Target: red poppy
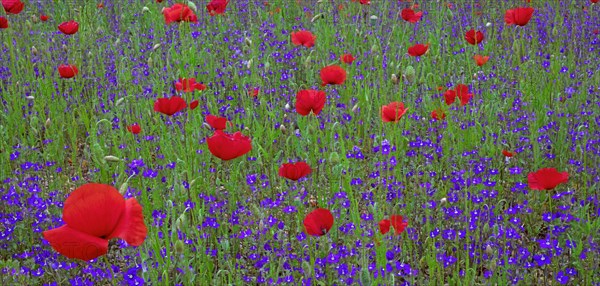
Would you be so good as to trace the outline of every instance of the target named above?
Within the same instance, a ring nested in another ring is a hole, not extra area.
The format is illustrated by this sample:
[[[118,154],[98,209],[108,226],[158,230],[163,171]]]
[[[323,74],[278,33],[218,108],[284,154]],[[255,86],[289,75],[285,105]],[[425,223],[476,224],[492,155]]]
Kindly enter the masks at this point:
[[[386,234],[390,230],[390,226],[394,227],[395,232],[395,236],[400,234],[404,231],[408,224],[408,223],[403,221],[403,217],[399,215],[392,215],[389,220],[384,219],[379,222],[379,227],[380,231],[382,234]]]
[[[62,218],[66,225],[43,232],[43,236],[56,251],[69,258],[75,258],[87,261],[98,257],[107,253],[109,239],[118,238],[125,240],[129,245],[138,246],[142,244],[147,235],[147,229],[144,220],[142,207],[135,198],[126,199],[112,186],[101,184],[90,183],[81,186],[71,193],[64,203]]]
[[[47,21],[49,18],[47,15],[40,15],[40,20],[43,22]]]
[[[420,44],[416,44],[408,48],[408,54],[411,56],[421,56],[427,52],[428,50],[428,44],[426,45]]]
[[[291,39],[292,43],[296,46],[302,45],[309,48],[314,46],[316,38],[310,31],[302,30],[300,31],[291,33]]]
[[[169,24],[173,22],[191,22],[195,23],[199,21],[198,20],[196,14],[186,4],[177,3],[170,7],[164,8],[162,12],[165,20],[166,24]]]
[[[305,228],[305,232],[310,235],[315,236],[321,236],[326,234],[332,227],[334,222],[334,218],[330,211],[322,208],[319,208],[314,210],[306,216],[303,223]]]
[[[205,85],[200,83],[196,83],[195,78],[179,78],[179,81],[175,83],[175,88],[177,91],[192,92],[196,90],[200,90],[201,91],[206,89]]]
[[[308,175],[312,172],[311,167],[305,162],[299,162],[295,163],[287,163],[282,165],[279,170],[279,176],[284,177],[291,180],[296,181]]]
[[[170,116],[186,108],[187,104],[183,98],[177,96],[173,96],[170,98],[160,98],[155,102],[154,107],[154,111],[156,111],[164,114]]]
[[[419,21],[422,16],[423,13],[421,12],[416,12],[412,9],[410,8],[406,8],[401,11],[401,15],[402,19],[406,21],[411,23],[415,23]]]
[[[390,104],[382,106],[381,111],[381,117],[384,123],[385,122],[398,122],[407,111],[408,109],[409,108],[405,108],[403,103],[401,102],[391,102]]]
[[[534,12],[534,8],[528,7],[523,7],[521,8],[517,8],[509,10],[507,10],[504,17],[506,25],[510,25],[515,24],[519,26],[525,26],[530,20]]]
[[[459,98],[461,102],[461,106],[463,106],[467,104],[473,96],[473,94],[469,93],[468,86],[463,84],[458,84],[454,90],[448,90],[444,95],[446,104],[451,105],[455,100],[457,96]]]
[[[321,69],[320,74],[322,82],[322,86],[329,84],[335,85],[339,85],[343,84],[346,79],[347,74],[345,70],[341,67],[336,65],[330,65],[332,66],[327,66]]]
[[[562,183],[566,183],[569,178],[569,172],[564,172],[560,173],[554,168],[542,168],[536,172],[528,174],[528,181],[529,187],[533,190],[549,190],[553,189],[558,185]]]
[[[509,158],[514,156],[514,154],[516,153],[512,152],[506,150],[502,150],[502,153],[504,156]]]
[[[431,118],[435,120],[444,120],[446,116],[445,112],[444,111],[440,109],[437,109],[431,112]]]
[[[237,132],[232,135],[224,132],[220,130],[216,130],[214,134],[207,139],[207,144],[210,152],[215,156],[225,161],[237,158],[249,152],[252,148],[251,139],[243,135],[239,132]]]
[[[67,35],[71,35],[77,33],[79,27],[79,23],[73,20],[65,22],[64,22],[59,25],[58,28],[61,32]]]
[[[97,8],[100,9],[104,8],[104,4],[103,3],[99,3],[98,5],[97,3]]]
[[[226,128],[227,122],[227,118],[215,116],[216,115],[208,115],[205,117],[205,121],[213,128],[217,130],[223,130]]]
[[[19,14],[24,8],[24,3],[19,0],[2,0],[2,5],[4,9],[7,14]]]
[[[5,29],[9,27],[8,22],[9,21],[5,18],[0,16],[0,29]]]
[[[316,116],[320,113],[323,108],[326,101],[326,94],[324,91],[314,90],[300,90],[296,96],[296,109],[297,113],[304,116],[308,115],[312,111]]]
[[[482,66],[488,62],[489,58],[489,56],[475,55],[473,58],[478,66]]]
[[[341,61],[347,64],[352,64],[352,63],[356,58],[351,55],[353,54],[343,54],[341,57]]]
[[[141,131],[141,127],[136,123],[133,124],[126,127],[128,131],[134,134],[139,134]]]
[[[227,0],[213,0],[206,6],[208,13],[212,16],[218,15],[220,14],[224,14],[229,1]]]
[[[199,104],[199,101],[197,100],[192,100],[194,101],[190,102],[189,106],[191,110],[193,110],[197,108]]]
[[[76,66],[74,65],[60,65],[58,68],[59,75],[63,78],[70,78],[74,77],[78,74],[78,70]]]
[[[471,29],[465,33],[465,39],[468,43],[472,45],[476,45],[484,40],[484,35],[481,31],[477,31],[473,29]]]
[[[257,97],[259,93],[260,89],[261,88],[256,87],[248,91],[248,94],[253,97]]]
[[[591,3],[599,3],[600,1],[600,0],[590,0]]]

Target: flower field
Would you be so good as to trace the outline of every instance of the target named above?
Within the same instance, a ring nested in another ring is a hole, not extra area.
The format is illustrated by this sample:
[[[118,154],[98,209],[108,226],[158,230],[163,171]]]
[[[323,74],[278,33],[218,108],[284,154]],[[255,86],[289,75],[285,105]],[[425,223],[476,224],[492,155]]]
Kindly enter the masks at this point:
[[[598,0],[411,1],[407,0],[204,0],[186,1],[158,0],[88,1],[0,0],[0,270],[0,285],[600,285],[600,4]]]

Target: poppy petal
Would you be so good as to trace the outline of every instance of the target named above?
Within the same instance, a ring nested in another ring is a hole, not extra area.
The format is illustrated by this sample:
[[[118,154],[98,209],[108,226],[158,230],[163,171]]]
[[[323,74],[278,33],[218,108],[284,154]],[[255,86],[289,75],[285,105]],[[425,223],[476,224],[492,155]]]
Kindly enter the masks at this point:
[[[57,252],[69,258],[75,258],[87,261],[98,257],[107,253],[108,249],[108,240],[93,236],[76,230],[66,225],[61,226],[61,227],[42,232],[43,236]]]
[[[132,246],[138,246],[142,244],[147,235],[147,229],[144,220],[142,207],[135,198],[126,199],[125,209],[118,224],[112,233],[108,237],[108,239],[117,237],[122,239]]]
[[[87,234],[98,237],[107,237],[116,227],[125,208],[125,200],[119,192],[112,186],[102,184],[90,183],[81,186],[71,193],[64,203],[63,220],[69,227]]]

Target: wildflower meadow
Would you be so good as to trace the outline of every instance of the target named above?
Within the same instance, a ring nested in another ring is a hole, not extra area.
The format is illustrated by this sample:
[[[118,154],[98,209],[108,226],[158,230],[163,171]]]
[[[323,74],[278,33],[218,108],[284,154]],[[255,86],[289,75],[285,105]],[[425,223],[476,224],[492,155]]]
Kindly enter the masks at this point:
[[[598,0],[421,0],[114,0],[0,0],[0,285],[600,285],[600,4]]]

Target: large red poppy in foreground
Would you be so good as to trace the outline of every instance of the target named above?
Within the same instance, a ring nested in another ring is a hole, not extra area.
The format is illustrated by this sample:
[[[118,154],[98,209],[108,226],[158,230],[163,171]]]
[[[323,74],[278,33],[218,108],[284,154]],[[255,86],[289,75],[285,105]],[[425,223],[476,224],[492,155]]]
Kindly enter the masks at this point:
[[[528,183],[529,187],[533,190],[549,190],[553,189],[557,186],[562,183],[566,183],[569,178],[569,172],[559,172],[554,168],[542,168],[535,172],[528,174]]]
[[[329,210],[321,208],[314,210],[305,217],[304,224],[305,230],[307,234],[314,236],[320,236],[324,235],[329,232],[333,225],[334,221],[333,216]]]
[[[214,134],[207,139],[207,144],[210,152],[215,156],[225,161],[237,158],[251,151],[252,147],[251,143],[251,139],[245,136],[240,132],[237,132],[233,134],[229,134],[224,132],[220,130],[216,130]]]
[[[89,183],[81,186],[71,193],[64,203],[63,216],[64,225],[54,229],[42,232],[44,237],[56,251],[69,258],[75,258],[83,260],[91,260],[107,253],[109,240],[113,238],[121,238],[134,247],[141,245],[147,236],[147,230],[143,216],[142,208],[135,198],[126,199],[112,186],[101,184]]]

